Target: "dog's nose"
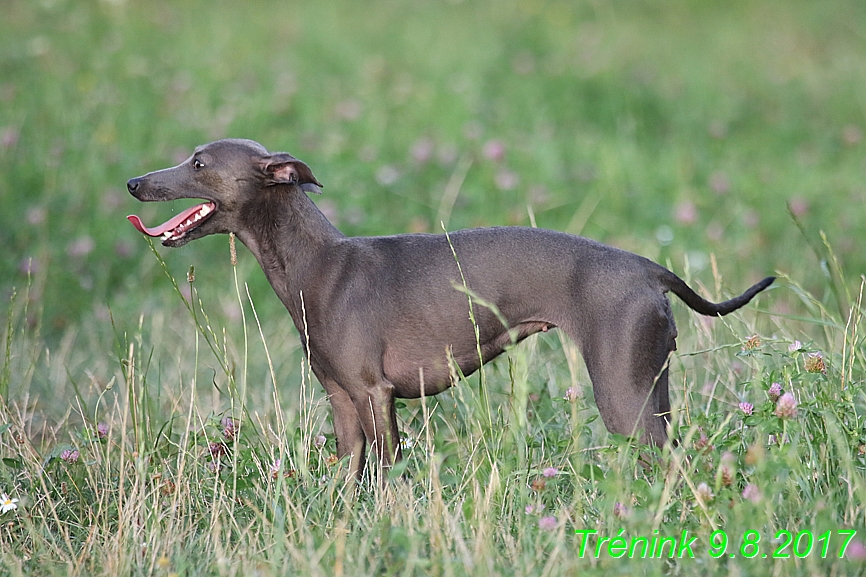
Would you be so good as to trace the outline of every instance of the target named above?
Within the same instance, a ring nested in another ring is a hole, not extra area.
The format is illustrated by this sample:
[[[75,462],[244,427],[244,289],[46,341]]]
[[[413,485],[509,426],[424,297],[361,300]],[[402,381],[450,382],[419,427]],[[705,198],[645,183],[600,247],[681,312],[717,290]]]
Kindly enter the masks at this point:
[[[131,194],[134,194],[139,187],[140,183],[140,179],[138,178],[133,178],[129,180],[128,179],[127,186],[128,189]]]

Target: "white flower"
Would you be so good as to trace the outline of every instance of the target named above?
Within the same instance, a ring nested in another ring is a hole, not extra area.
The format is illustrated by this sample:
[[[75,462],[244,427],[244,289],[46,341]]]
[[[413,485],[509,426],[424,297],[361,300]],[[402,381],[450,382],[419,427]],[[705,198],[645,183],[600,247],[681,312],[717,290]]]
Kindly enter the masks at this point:
[[[16,498],[10,498],[5,492],[0,495],[0,514],[2,514],[17,508],[17,502],[20,500]]]

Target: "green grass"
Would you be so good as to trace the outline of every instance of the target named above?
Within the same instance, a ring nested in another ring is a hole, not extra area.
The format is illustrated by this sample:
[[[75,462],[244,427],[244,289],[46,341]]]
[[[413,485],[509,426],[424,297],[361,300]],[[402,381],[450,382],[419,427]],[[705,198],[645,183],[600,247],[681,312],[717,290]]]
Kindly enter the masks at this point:
[[[51,1],[6,3],[0,28],[0,238],[7,256],[0,260],[0,491],[19,499],[18,508],[0,515],[0,575],[326,575],[821,574],[864,574],[866,455],[861,239],[866,238],[864,55],[866,11],[858,2],[469,2],[284,3]],[[435,398],[400,403],[400,428],[410,445],[401,480],[355,488],[344,483],[345,464],[335,463],[329,409],[300,352],[296,331],[248,252],[232,267],[226,237],[210,237],[178,250],[152,249],[122,218],[135,211],[148,222],[167,218],[169,207],[137,204],[124,190],[125,179],[173,163],[197,145],[221,136],[246,136],[304,159],[326,187],[317,201],[347,234],[380,234],[498,224],[530,224],[587,235],[664,263],[714,300],[725,298],[775,270],[781,277],[774,288],[736,315],[708,322],[674,303],[680,334],[671,379],[679,444],[640,465],[645,449],[608,435],[599,421],[587,377],[574,347],[554,332],[532,338],[484,369],[486,397],[475,375]],[[596,558],[594,547],[621,534],[624,538],[690,535],[696,559]],[[766,392],[775,381],[797,398],[797,416],[781,419]],[[717,529],[727,535],[730,547],[717,560],[710,539]],[[837,557],[846,530],[858,530],[845,560]],[[808,372],[807,359],[820,351],[827,372]],[[583,556],[578,530],[598,530]],[[225,416],[241,427],[231,441],[224,439]],[[759,553],[742,544],[760,532]],[[760,492],[754,501],[742,496],[747,484]],[[750,417],[736,406],[743,400],[755,405]],[[491,159],[492,142],[502,146],[502,159]],[[573,403],[563,398],[569,386],[579,392]]]

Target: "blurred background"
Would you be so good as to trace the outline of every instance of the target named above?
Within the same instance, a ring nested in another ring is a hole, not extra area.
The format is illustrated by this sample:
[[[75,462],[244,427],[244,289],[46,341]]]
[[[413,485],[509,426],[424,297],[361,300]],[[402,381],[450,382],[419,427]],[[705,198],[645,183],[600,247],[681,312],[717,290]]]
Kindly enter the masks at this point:
[[[826,279],[832,277],[853,288],[866,263],[862,242],[866,235],[866,5],[852,0],[692,2],[510,1],[238,2],[11,0],[3,2],[0,43],[0,292],[4,309],[26,306],[26,314],[9,316],[51,347],[89,346],[91,356],[67,371],[81,372],[155,312],[181,306],[145,239],[124,219],[135,212],[153,227],[192,203],[140,204],[125,191],[126,179],[183,161],[195,146],[221,137],[247,137],[305,160],[325,187],[317,204],[346,235],[375,235],[509,224],[538,226],[581,234],[649,257],[721,298],[777,271],[811,291],[830,308],[842,308]],[[212,236],[177,250],[156,248],[178,280],[194,265],[199,297],[227,323],[239,319],[226,236]],[[251,255],[242,248],[239,269],[261,314],[287,319]],[[796,291],[776,290],[768,301],[776,313],[796,315],[802,306]]]

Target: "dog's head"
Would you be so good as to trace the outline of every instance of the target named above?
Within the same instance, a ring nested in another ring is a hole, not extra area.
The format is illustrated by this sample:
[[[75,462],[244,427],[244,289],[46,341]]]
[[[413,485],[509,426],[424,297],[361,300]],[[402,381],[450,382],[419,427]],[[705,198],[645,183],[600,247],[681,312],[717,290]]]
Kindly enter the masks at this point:
[[[194,198],[206,201],[185,210],[161,225],[151,228],[145,227],[137,215],[127,217],[137,230],[149,236],[160,238],[164,246],[177,247],[209,234],[236,232],[241,213],[246,205],[256,200],[252,197],[271,187],[296,187],[303,191],[319,193],[321,185],[306,164],[286,153],[270,153],[261,145],[251,140],[223,139],[197,148],[189,158],[177,166],[130,179],[127,184],[129,192],[139,200],[147,202]]]

